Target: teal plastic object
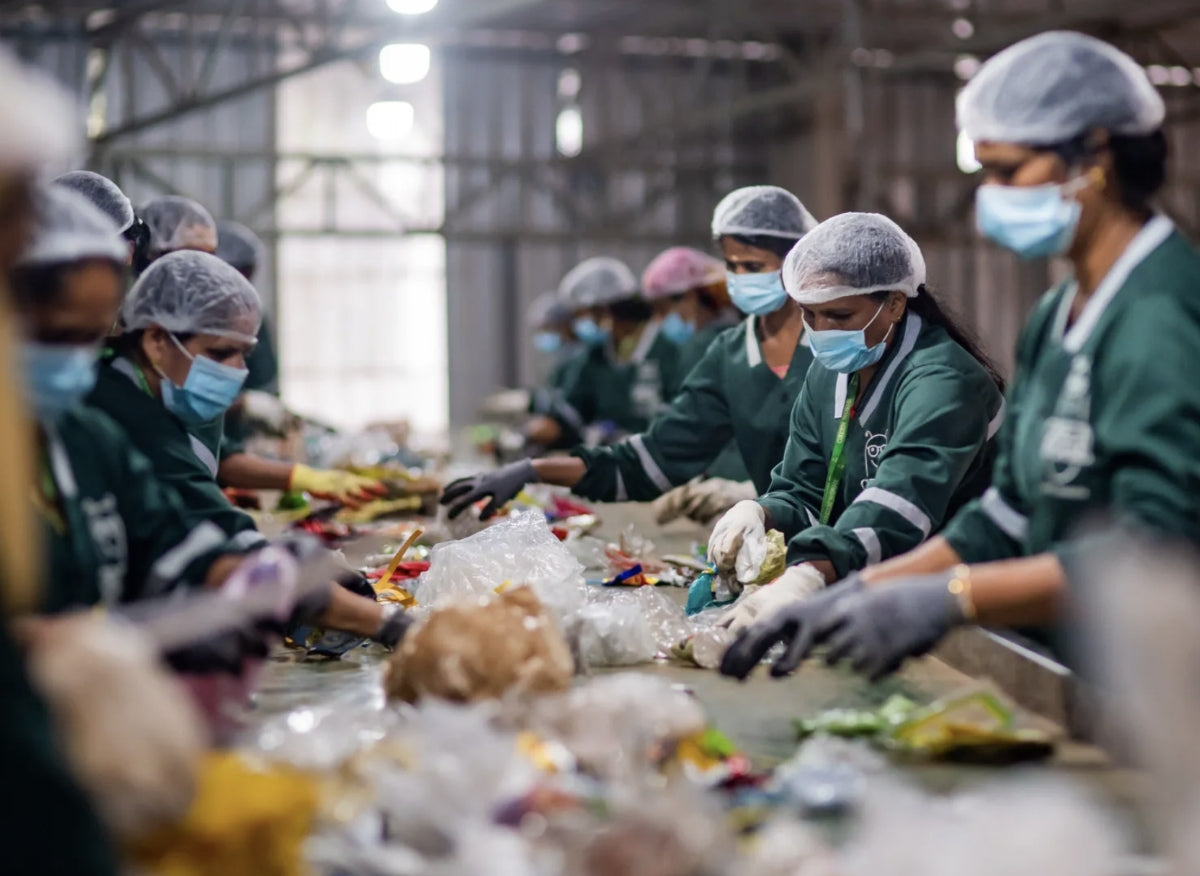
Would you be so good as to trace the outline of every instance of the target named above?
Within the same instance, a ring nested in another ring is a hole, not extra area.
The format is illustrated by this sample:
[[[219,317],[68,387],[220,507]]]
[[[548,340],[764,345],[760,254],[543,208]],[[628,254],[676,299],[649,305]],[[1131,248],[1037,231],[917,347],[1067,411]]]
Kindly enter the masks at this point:
[[[718,601],[715,596],[715,569],[710,568],[697,576],[689,587],[685,610],[686,614],[690,616],[697,614],[710,607],[717,607],[731,604],[736,598]]]

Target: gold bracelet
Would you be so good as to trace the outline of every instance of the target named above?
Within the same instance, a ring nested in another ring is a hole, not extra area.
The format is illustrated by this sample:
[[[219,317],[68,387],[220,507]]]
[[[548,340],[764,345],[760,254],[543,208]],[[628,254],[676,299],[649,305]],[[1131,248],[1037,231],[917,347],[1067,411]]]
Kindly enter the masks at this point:
[[[972,622],[977,619],[977,610],[973,598],[971,574],[969,566],[961,563],[952,570],[952,576],[947,585],[949,591],[955,598],[957,602],[965,620]]]

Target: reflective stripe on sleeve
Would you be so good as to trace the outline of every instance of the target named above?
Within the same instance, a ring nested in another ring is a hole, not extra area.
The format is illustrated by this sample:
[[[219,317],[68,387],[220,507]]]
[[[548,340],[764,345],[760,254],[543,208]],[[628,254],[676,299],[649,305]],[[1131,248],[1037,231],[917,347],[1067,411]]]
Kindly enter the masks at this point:
[[[882,547],[878,535],[873,528],[866,527],[851,529],[851,534],[857,539],[867,552],[867,566],[879,563],[882,557]]]
[[[204,554],[220,546],[226,542],[225,534],[216,525],[208,521],[204,521],[193,529],[183,541],[163,554],[154,564],[151,570],[152,589],[156,592],[160,592],[180,577],[188,565]]]
[[[239,550],[244,550],[267,544],[267,540],[259,531],[253,529],[241,531],[229,540],[233,547]]]
[[[922,537],[928,537],[932,529],[932,523],[927,515],[917,506],[907,499],[897,494],[878,487],[870,487],[862,492],[854,501],[855,504],[862,502],[868,502],[880,505],[893,511],[922,532]]]
[[[1028,518],[1021,514],[1006,503],[998,490],[994,487],[988,487],[981,499],[981,508],[985,514],[998,528],[1015,541],[1024,541],[1028,527]]]
[[[616,496],[614,501],[619,502],[623,502],[628,500],[628,494],[621,474],[618,468],[616,472]]]
[[[646,446],[642,435],[638,434],[628,439],[628,444],[635,452],[645,474],[660,491],[667,492],[674,486],[655,461]]]

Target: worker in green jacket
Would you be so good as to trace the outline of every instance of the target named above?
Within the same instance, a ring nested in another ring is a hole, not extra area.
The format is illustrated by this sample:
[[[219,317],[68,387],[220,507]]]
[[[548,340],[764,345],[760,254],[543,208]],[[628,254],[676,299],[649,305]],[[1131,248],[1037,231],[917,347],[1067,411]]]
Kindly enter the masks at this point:
[[[580,367],[587,348],[576,339],[572,327],[573,313],[567,302],[560,298],[555,289],[537,296],[526,311],[526,325],[532,334],[531,343],[538,356],[548,362],[548,369],[541,384],[530,391],[526,408],[529,414],[539,418],[552,418],[556,409],[564,410],[563,396],[571,370]],[[550,429],[559,432],[555,441],[545,449],[558,449],[568,446],[569,431]],[[541,429],[550,425],[543,422]]]
[[[0,846],[4,854],[3,872],[44,876],[114,876],[119,871],[115,843],[72,773],[52,717],[28,678],[26,656],[19,648],[12,631],[14,615],[37,608],[41,558],[36,543],[37,528],[27,498],[33,472],[30,423],[19,392],[12,316],[8,304],[7,275],[25,243],[26,234],[33,219],[31,195],[41,163],[64,161],[76,147],[74,103],[51,78],[24,66],[0,49],[0,81],[4,82],[6,99],[0,102],[0,127],[6,132],[0,140],[0,457],[4,459],[5,479],[0,485],[0,743],[8,802],[0,819]]]
[[[1200,344],[1200,256],[1150,203],[1165,181],[1164,104],[1140,65],[1110,45],[1079,33],[1053,32],[1022,41],[989,60],[958,97],[958,125],[973,140],[985,180],[976,197],[980,231],[1023,257],[1064,256],[1074,271],[1037,305],[1017,345],[1017,368],[990,488],[953,518],[940,537],[829,591],[826,600],[780,613],[747,636],[728,660],[729,670],[742,675],[777,640],[792,643],[777,672],[788,672],[817,641],[830,643],[830,659],[849,658],[857,669],[873,677],[895,670],[905,658],[927,652],[954,626],[971,623],[1053,629],[1067,617],[1067,581],[1062,562],[1074,549],[1072,529],[1096,513],[1151,533],[1200,542],[1200,388],[1189,371]]]
[[[213,255],[194,251],[177,251],[160,257],[143,272],[123,303],[120,319],[125,331],[114,344],[115,356],[103,365],[88,401],[122,426],[136,447],[149,459],[157,477],[177,492],[190,525],[215,524],[237,547],[245,549],[265,543],[250,517],[230,505],[216,483],[216,461],[201,441],[187,431],[188,423],[206,423],[220,417],[240,392],[246,375],[245,358],[255,342],[260,313],[257,292],[240,273]],[[329,601],[321,625],[390,643],[400,621],[376,602],[331,584]]]
[[[788,571],[780,578],[741,597],[723,621],[737,631],[760,617],[808,597],[852,572],[909,550],[940,530],[954,512],[988,485],[995,435],[1003,419],[1002,381],[976,345],[944,311],[926,287],[926,265],[917,244],[891,220],[879,214],[847,213],[828,219],[803,238],[785,259],[783,285],[803,309],[807,337],[815,359],[793,411],[787,447],[766,494],[737,504],[717,523],[708,542],[709,558],[732,592],[757,580],[767,551],[766,530],[779,529],[788,541]]]
[[[606,443],[621,435],[639,431],[673,398],[679,383],[677,347],[662,334],[660,321],[652,319],[652,308],[639,292],[637,280],[625,264],[613,258],[597,257],[580,262],[560,283],[559,295],[574,311],[573,332],[587,349],[565,370],[561,394],[548,416],[535,418],[526,429],[531,442],[549,447],[561,442]]]
[[[117,227],[79,194],[56,185],[37,189],[33,240],[13,270],[11,286],[24,334],[22,353],[26,390],[39,424],[40,469],[33,495],[42,520],[47,573],[40,610],[47,613],[100,604],[110,605],[162,594],[180,584],[217,586],[243,558],[219,528],[210,521],[189,521],[176,495],[156,478],[150,464],[109,417],[82,404],[95,382],[97,349],[115,321],[123,289],[127,247]]]
[[[679,347],[679,372],[686,378],[703,357],[714,340],[736,322],[725,282],[725,267],[722,261],[698,250],[687,247],[673,247],[659,254],[644,271],[642,277],[643,293],[653,306],[655,317],[661,320],[661,332]],[[749,481],[750,477],[736,444],[732,440],[706,468],[706,476],[733,482]]]
[[[448,485],[442,499],[454,516],[485,495],[493,498],[483,512],[486,517],[510,500],[527,482],[540,481],[569,486],[576,494],[600,501],[649,501],[703,473],[733,440],[756,490],[765,491],[787,441],[789,415],[813,357],[803,338],[802,311],[782,287],[780,269],[787,252],[817,223],[794,195],[777,187],[757,186],[736,190],[721,201],[713,214],[713,235],[725,258],[727,284],[735,307],[750,315],[743,323],[722,333],[710,346],[668,408],[656,417],[645,431],[606,448],[576,448],[571,457],[526,460]]]
[[[218,415],[205,422],[189,416],[186,423],[188,431],[198,439],[197,450],[206,463],[214,462],[218,486],[250,490],[264,489],[305,492],[317,498],[328,499],[353,507],[386,494],[386,487],[381,482],[345,471],[317,469],[306,465],[263,458],[245,452],[241,434],[226,438],[225,409]],[[139,211],[149,230],[149,242],[143,254],[134,256],[135,273],[141,274],[157,259],[174,252],[193,251],[214,254],[220,249],[219,227],[208,211],[196,201],[180,196],[164,196],[149,202]],[[247,382],[253,370],[263,379],[271,370],[270,362],[263,362],[264,354],[255,353],[264,331],[260,323],[255,343],[247,361]],[[235,249],[232,259],[240,263],[234,268],[247,277],[245,252]]]

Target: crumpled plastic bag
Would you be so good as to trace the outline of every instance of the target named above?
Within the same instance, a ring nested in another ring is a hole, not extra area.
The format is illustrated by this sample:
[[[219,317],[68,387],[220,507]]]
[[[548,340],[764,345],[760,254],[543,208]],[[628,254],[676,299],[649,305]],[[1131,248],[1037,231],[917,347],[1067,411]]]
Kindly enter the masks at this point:
[[[589,603],[573,616],[568,632],[581,672],[590,668],[633,665],[652,661],[660,648],[649,618],[644,608],[645,602],[638,594],[650,588],[642,588],[632,591],[620,591],[614,588],[594,588],[589,595]]]
[[[581,565],[553,534],[540,511],[517,513],[469,537],[435,546],[430,555],[430,569],[415,582],[414,594],[422,607],[436,608],[491,597],[501,584],[528,585],[547,609],[560,621],[582,608],[586,599],[586,586]]]
[[[120,839],[135,839],[183,817],[192,803],[206,741],[200,717],[178,682],[163,669],[153,646],[134,626],[90,615],[54,621],[54,626],[31,648],[30,672],[36,686],[49,705],[61,734],[74,772],[95,801],[100,814]]]
[[[555,621],[549,617],[530,587],[522,586],[505,590],[498,598],[471,605],[450,605],[437,610],[407,634],[391,658],[383,681],[389,698],[413,702],[430,697],[462,702],[501,697],[511,694],[543,694],[565,690],[575,670],[569,647]]]

